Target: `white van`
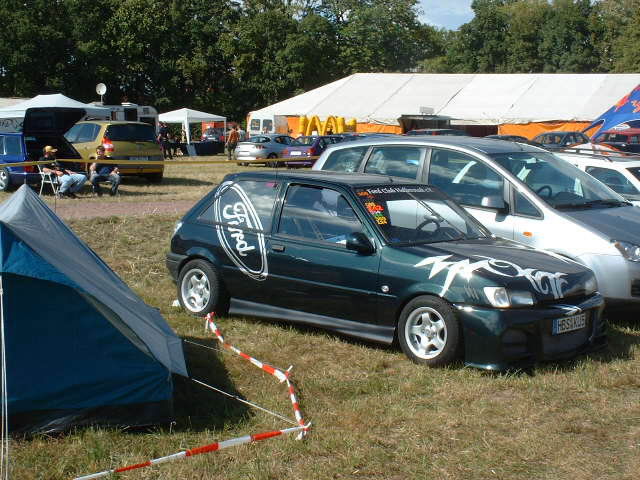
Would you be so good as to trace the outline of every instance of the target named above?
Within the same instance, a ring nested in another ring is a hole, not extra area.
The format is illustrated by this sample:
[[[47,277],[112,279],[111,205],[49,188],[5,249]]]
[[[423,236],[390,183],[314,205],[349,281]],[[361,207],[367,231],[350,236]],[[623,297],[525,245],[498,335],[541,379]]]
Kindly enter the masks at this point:
[[[601,293],[606,297],[609,306],[640,307],[640,211],[611,189],[586,173],[544,149],[520,143],[470,137],[396,138],[369,138],[359,141],[336,144],[325,151],[313,166],[314,170],[366,172],[413,179],[436,186],[454,198],[496,235],[555,253],[582,263],[595,271]],[[544,285],[540,278],[541,288],[551,288]]]

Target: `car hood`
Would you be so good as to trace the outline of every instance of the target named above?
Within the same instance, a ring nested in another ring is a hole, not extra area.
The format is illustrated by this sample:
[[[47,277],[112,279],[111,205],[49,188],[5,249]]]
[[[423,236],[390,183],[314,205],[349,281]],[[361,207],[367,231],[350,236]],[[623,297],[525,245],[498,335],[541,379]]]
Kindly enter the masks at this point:
[[[470,290],[481,291],[483,286],[502,286],[514,291],[529,291],[540,301],[554,301],[570,296],[584,294],[585,282],[593,276],[590,270],[576,262],[557,255],[534,249],[509,240],[490,238],[405,247],[401,248],[413,258],[412,262],[416,268],[425,269],[429,280],[439,280],[441,287],[440,294],[444,296],[451,289],[457,290],[455,297],[466,296]]]
[[[567,211],[561,212],[574,219],[588,229],[599,233],[608,240],[618,240],[640,245],[640,209],[634,206],[623,206],[621,207]]]

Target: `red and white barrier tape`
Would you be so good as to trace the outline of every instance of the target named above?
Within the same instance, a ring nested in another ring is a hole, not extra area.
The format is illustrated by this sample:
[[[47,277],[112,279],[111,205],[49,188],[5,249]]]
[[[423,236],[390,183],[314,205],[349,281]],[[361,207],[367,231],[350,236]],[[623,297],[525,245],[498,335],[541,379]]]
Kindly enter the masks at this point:
[[[142,468],[206,453],[212,452],[238,445],[256,442],[285,434],[301,431],[307,427],[299,426],[285,429],[245,436],[214,443],[200,447],[194,448],[170,455],[150,460],[146,462],[109,470],[75,478],[75,480],[87,480],[99,478],[115,474]]]
[[[291,365],[285,372],[272,366],[265,364],[225,342],[221,332],[213,320],[216,313],[209,313],[205,318],[205,329],[209,329],[213,333],[224,348],[235,353],[257,367],[269,374],[276,377],[281,383],[286,382],[288,389],[289,397],[293,407],[296,420],[301,427],[305,427],[300,433],[297,438],[299,440],[305,436],[309,428],[309,425],[305,425],[304,421],[295,392],[295,390],[289,378],[291,370]]]
[[[170,455],[150,460],[146,462],[74,478],[74,480],[88,480],[155,465],[200,454],[221,450],[232,446],[255,442],[288,433],[299,432],[296,438],[300,440],[304,437],[310,428],[311,424],[305,424],[293,386],[289,379],[291,368],[284,371],[263,363],[225,342],[221,332],[213,321],[215,313],[209,313],[205,318],[205,329],[210,329],[224,348],[237,354],[255,366],[275,377],[282,383],[286,382],[290,399],[298,426],[285,429],[251,435],[214,443],[200,447],[194,448]],[[210,388],[215,388],[198,381],[194,381]]]

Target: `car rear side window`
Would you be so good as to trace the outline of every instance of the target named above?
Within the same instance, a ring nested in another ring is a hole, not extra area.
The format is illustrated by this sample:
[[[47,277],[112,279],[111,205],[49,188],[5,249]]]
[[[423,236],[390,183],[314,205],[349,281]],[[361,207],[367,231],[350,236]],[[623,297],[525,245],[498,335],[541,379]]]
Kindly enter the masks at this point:
[[[272,223],[272,213],[275,202],[279,183],[272,181],[263,181],[244,180],[237,182],[226,182],[221,186],[222,192],[219,196],[219,222],[215,222],[216,208],[215,202],[218,192],[211,198],[214,202],[200,215],[197,220],[209,223],[220,223],[232,225],[239,229],[249,228],[266,232],[270,231]],[[257,216],[258,222],[251,218],[254,211]]]
[[[361,163],[368,149],[368,146],[359,146],[356,147],[341,149],[333,151],[327,158],[321,170],[354,172],[358,170]]]
[[[464,205],[482,207],[482,198],[490,196],[503,196],[503,178],[480,160],[464,153],[448,150],[432,149],[429,171],[429,183],[438,187]]]
[[[7,155],[12,155],[16,156],[22,153],[20,137],[6,136],[4,139],[4,153]],[[0,152],[2,151],[2,147],[0,145]]]
[[[287,192],[278,229],[278,233],[334,244],[346,245],[347,236],[354,232],[363,232],[363,225],[344,196],[333,189],[298,185],[291,185]]]
[[[155,142],[155,130],[152,125],[134,124],[116,124],[108,126],[104,136],[113,141],[140,141]]]
[[[420,164],[423,149],[418,147],[408,147],[384,146],[373,148],[365,169],[365,173],[370,173],[381,174],[412,179],[416,179]]]
[[[636,187],[621,173],[613,169],[598,167],[587,167],[586,172],[608,186],[616,192],[623,195],[626,194],[636,194],[640,193]]]

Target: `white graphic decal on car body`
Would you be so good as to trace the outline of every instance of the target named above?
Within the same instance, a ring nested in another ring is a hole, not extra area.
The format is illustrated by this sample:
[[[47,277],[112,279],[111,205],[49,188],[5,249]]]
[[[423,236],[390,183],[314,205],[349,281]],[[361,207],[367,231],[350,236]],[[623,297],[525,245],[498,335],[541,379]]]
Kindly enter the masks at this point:
[[[429,274],[430,279],[443,270],[447,270],[447,276],[441,292],[441,296],[446,293],[456,276],[459,275],[467,281],[471,279],[474,271],[481,269],[501,276],[513,278],[520,277],[526,278],[537,293],[544,294],[552,294],[555,299],[563,298],[562,286],[568,283],[563,277],[568,274],[560,272],[553,273],[531,268],[523,268],[514,263],[489,257],[477,256],[483,260],[473,262],[469,259],[454,261],[447,261],[452,255],[425,258],[414,266],[419,267],[433,265]]]
[[[220,186],[214,202],[214,220],[216,224],[216,231],[221,245],[225,252],[242,273],[258,281],[264,281],[268,275],[268,267],[264,234],[262,233],[263,227],[259,217],[252,203],[243,189],[237,184],[233,182],[226,182]],[[257,245],[250,244],[245,233],[245,229],[257,230],[256,234]],[[247,258],[248,254],[258,249],[258,265],[252,267]],[[226,200],[230,195],[233,200],[222,205],[224,195]]]

